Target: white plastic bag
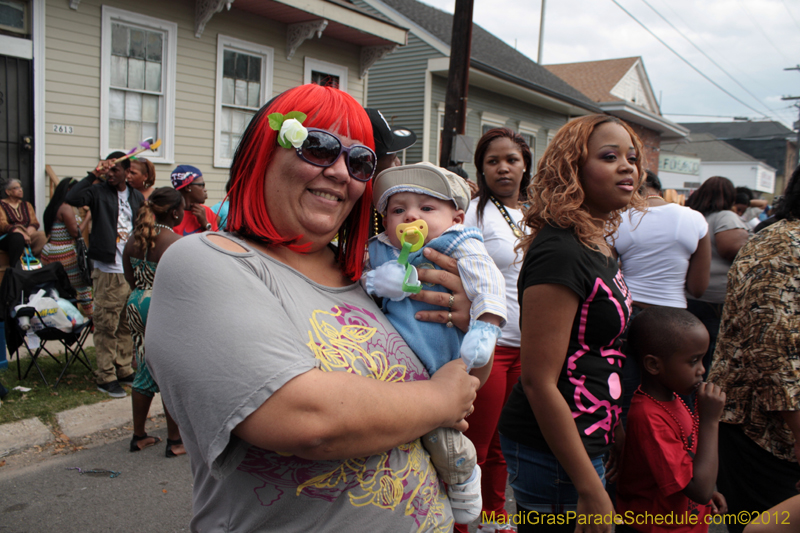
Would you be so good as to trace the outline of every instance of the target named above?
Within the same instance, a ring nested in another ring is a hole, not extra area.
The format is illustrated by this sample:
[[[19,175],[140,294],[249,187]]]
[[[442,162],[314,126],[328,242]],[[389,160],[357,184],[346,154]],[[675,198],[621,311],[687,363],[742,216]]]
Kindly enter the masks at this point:
[[[72,324],[75,327],[82,325],[85,321],[85,317],[81,313],[71,302],[62,298],[57,298],[57,302],[59,306],[65,313]]]
[[[43,325],[35,314],[30,320],[30,325],[32,330],[36,331],[45,327],[53,327],[68,333],[72,331],[73,327],[72,323],[55,299],[44,296],[45,290],[41,290],[29,299],[28,306],[33,306],[41,317],[44,323]]]

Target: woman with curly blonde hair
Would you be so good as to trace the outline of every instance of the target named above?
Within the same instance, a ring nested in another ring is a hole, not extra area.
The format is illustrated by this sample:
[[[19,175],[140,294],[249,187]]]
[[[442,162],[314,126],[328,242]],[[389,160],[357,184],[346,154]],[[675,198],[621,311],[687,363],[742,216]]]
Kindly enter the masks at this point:
[[[620,373],[623,359],[619,337],[625,329],[630,312],[629,294],[607,240],[620,224],[620,213],[631,205],[645,204],[637,192],[642,174],[642,143],[628,125],[611,116],[593,115],[572,120],[559,130],[540,161],[538,170],[528,190],[529,207],[523,221],[532,230],[518,245],[525,253],[519,279],[522,374],[501,414],[499,432],[519,513],[538,517],[547,530],[610,532],[612,524],[569,522],[566,513],[612,516],[614,507],[604,489],[604,478],[614,476],[616,453],[621,447],[620,439],[614,442],[621,410],[622,395]],[[541,528],[529,521],[519,526],[519,531],[537,531]],[[611,449],[611,459],[606,466],[602,458]]]

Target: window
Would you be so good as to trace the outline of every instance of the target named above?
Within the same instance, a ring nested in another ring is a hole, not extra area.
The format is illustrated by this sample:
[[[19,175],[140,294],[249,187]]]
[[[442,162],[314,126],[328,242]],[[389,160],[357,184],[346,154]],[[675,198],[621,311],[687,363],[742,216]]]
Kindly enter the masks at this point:
[[[481,135],[483,135],[491,129],[496,128],[505,127],[508,118],[503,116],[486,111],[481,113]]]
[[[535,167],[537,162],[535,155],[536,145],[536,139],[540,128],[534,124],[523,121],[519,122],[518,132],[523,138],[530,149],[531,153],[531,159],[534,166]],[[531,171],[532,175],[536,169],[532,167]]]
[[[28,3],[20,0],[0,0],[0,30],[21,34],[28,34],[29,15],[28,10]]]
[[[437,109],[437,123],[438,127],[436,131],[437,131],[436,144],[436,156],[435,163],[438,167],[440,160],[441,156],[442,140],[442,134],[444,125],[445,105],[444,103],[440,102]]]
[[[156,163],[172,163],[174,158],[174,117],[175,97],[174,90],[177,24],[104,6],[103,11],[102,57],[101,74],[102,85],[101,98],[101,158],[115,150],[128,151],[148,137],[162,140],[161,147],[154,153],[148,153],[147,158]]]
[[[304,68],[304,83],[314,83],[322,85],[331,85],[346,92],[348,91],[348,71],[347,67],[306,57]]]
[[[272,73],[274,52],[272,48],[220,35],[218,39],[217,54],[214,166],[219,167],[230,167],[232,159],[243,133],[253,116],[272,94]]]

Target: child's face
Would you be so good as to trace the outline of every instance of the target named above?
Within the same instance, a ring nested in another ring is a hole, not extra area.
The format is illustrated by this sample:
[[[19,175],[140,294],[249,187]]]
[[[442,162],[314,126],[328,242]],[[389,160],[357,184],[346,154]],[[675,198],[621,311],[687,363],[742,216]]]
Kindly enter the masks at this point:
[[[399,224],[412,222],[420,219],[424,220],[428,227],[428,235],[425,243],[439,236],[446,230],[455,224],[462,223],[464,219],[464,212],[456,208],[452,201],[441,200],[424,194],[409,192],[400,192],[390,197],[387,204],[387,212],[384,218],[384,225],[390,241],[396,248],[403,248],[396,234],[396,229]]]
[[[683,395],[689,395],[702,381],[705,370],[702,360],[709,346],[709,335],[703,324],[697,324],[683,333],[684,338],[680,350],[663,360],[662,371],[657,378],[673,392]]]

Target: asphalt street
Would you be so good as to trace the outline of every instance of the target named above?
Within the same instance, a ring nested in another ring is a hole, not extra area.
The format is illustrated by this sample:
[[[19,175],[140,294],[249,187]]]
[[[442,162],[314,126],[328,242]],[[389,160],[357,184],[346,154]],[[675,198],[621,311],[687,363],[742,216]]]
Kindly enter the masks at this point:
[[[191,499],[192,483],[189,460],[186,456],[168,459],[164,456],[166,428],[149,432],[163,438],[161,443],[137,453],[129,453],[127,431],[120,440],[66,454],[32,459],[26,464],[18,464],[9,457],[9,464],[0,469],[0,533],[6,533],[107,533],[111,531],[147,531],[168,533],[188,531],[191,517]],[[108,474],[79,473],[74,467],[83,470],[112,470],[121,474],[113,478]]]

